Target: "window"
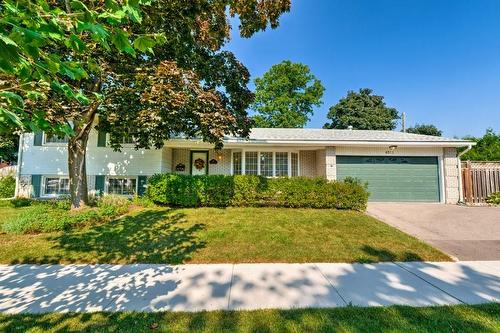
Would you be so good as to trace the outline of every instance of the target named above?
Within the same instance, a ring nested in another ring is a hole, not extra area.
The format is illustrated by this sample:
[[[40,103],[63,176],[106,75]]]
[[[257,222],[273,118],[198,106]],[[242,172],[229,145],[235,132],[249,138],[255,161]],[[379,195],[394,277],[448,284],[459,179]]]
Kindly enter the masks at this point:
[[[233,152],[233,173],[234,175],[238,175],[242,174],[242,160],[241,162],[242,153],[240,152]]]
[[[69,139],[68,136],[60,137],[52,135],[47,135],[46,133],[45,139],[45,143],[68,143]]]
[[[51,177],[46,177],[45,179],[44,194],[47,195],[54,195],[69,194],[69,179],[67,178]]]
[[[253,175],[257,175],[258,173],[258,153],[256,152],[245,152],[245,174]]]
[[[288,176],[288,153],[286,152],[277,152],[275,153],[276,163],[276,175],[277,177]]]
[[[279,152],[259,151],[245,151],[241,152],[233,152],[232,166],[233,174],[261,175],[267,177],[274,177],[299,176],[299,156],[298,152],[291,152],[283,151]]]
[[[132,136],[128,135],[126,136],[124,136],[122,142],[124,144],[135,144],[135,140]]]
[[[125,195],[132,195],[136,193],[136,178],[110,178],[108,181],[108,193],[112,194]]]
[[[272,177],[273,175],[273,153],[271,152],[261,152],[260,155],[260,175],[267,177]]]
[[[291,176],[293,177],[298,176],[298,153],[291,153]]]

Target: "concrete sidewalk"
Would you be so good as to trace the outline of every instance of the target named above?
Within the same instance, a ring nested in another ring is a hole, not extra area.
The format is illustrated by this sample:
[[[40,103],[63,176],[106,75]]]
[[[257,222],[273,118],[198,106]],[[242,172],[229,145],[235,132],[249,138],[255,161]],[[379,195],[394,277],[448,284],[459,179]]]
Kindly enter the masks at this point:
[[[270,308],[334,307],[347,305],[372,306],[399,304],[416,306],[494,302],[500,301],[500,261],[484,261],[480,262],[435,263],[429,262],[362,264],[245,264],[181,265],[177,266],[144,264],[119,266],[107,265],[0,265],[0,313],[33,313],[55,311],[65,312],[70,311],[185,311]]]

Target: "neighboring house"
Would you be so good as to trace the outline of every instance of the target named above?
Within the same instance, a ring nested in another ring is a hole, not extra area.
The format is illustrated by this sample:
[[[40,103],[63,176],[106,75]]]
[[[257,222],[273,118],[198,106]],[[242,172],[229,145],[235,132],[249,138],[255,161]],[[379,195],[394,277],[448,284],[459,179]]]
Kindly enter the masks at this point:
[[[93,130],[88,143],[87,168],[89,190],[126,195],[144,193],[147,177],[157,173],[201,174],[249,174],[270,177],[288,176],[325,177],[330,180],[356,177],[368,182],[371,201],[401,201],[458,203],[460,180],[457,147],[470,146],[471,142],[461,140],[389,131],[310,129],[274,129],[254,128],[248,140],[229,136],[224,141],[224,148],[219,151],[214,150],[212,145],[196,140],[175,139],[168,141],[161,150],[135,149],[133,143],[125,143],[120,153],[107,147],[107,134]],[[68,193],[68,179],[66,143],[64,139],[46,137],[43,133],[31,134],[21,136],[17,196],[48,197]]]

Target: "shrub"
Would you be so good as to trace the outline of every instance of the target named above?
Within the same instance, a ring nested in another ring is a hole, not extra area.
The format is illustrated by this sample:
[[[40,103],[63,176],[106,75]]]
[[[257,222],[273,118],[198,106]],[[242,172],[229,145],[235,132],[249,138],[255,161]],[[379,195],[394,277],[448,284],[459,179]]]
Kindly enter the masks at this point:
[[[490,194],[486,200],[487,203],[494,205],[500,205],[500,192],[496,192],[491,194]]]
[[[364,210],[368,199],[368,194],[364,185],[357,181],[342,182],[338,181],[328,181],[323,178],[308,178],[304,177],[282,178],[268,178],[250,175],[223,176],[219,175],[203,176],[177,175],[171,174],[159,174],[150,178],[147,192],[147,196],[156,203],[184,207],[209,206],[219,207],[234,206],[260,206],[293,207],[330,208]]]
[[[15,192],[15,187],[16,181],[14,177],[9,175],[10,176],[1,177],[0,180],[0,198],[10,198],[14,196]]]
[[[18,208],[30,206],[33,202],[33,200],[29,198],[19,197],[10,200],[11,205],[16,208]]]
[[[85,208],[80,210],[70,211],[70,203],[68,199],[43,201],[30,201],[30,206],[25,208],[22,212],[6,220],[2,226],[3,231],[10,233],[15,233],[19,234],[61,231],[67,231],[73,228],[82,227],[104,222],[128,212],[131,202],[127,198],[112,195],[101,197],[96,208]],[[20,199],[15,199],[16,203],[25,202]]]

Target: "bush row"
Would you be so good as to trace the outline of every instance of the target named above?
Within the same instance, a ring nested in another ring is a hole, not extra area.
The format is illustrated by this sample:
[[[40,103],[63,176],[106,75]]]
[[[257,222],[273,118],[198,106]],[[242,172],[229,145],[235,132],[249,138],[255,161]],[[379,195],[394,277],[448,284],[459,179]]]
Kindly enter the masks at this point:
[[[74,211],[70,211],[70,200],[35,201],[27,199],[15,199],[10,203],[15,207],[24,207],[20,213],[9,218],[3,223],[2,228],[3,232],[21,234],[60,231],[66,231],[76,227],[81,227],[104,222],[128,212],[131,201],[125,198],[114,196],[104,196],[98,200],[97,206]]]
[[[184,207],[211,206],[215,207],[238,206],[308,207],[313,208],[330,208],[364,210],[367,204],[368,196],[365,186],[354,180],[346,181],[328,181],[323,178],[294,177],[290,178],[267,178],[259,176],[245,175],[226,176],[221,175],[196,176],[172,174],[158,174],[151,177],[148,181],[147,195],[152,201],[161,204]]]

